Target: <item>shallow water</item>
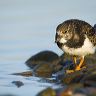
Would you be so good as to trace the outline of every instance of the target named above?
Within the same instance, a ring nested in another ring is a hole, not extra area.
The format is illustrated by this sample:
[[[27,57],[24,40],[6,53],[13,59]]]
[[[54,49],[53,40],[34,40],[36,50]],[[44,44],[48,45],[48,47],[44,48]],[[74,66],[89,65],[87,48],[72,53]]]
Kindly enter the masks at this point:
[[[26,71],[28,70],[28,67],[24,64],[27,59],[31,56],[41,51],[47,50],[51,50],[55,52],[60,55],[62,52],[56,45],[54,42],[55,30],[57,25],[67,19],[74,18],[82,19],[88,22],[93,25],[96,23],[96,11],[95,13],[96,5],[96,1],[94,0],[89,0],[91,1],[85,0],[75,0],[72,2],[69,0],[54,1],[50,0],[47,1],[43,0],[38,1],[36,0],[1,0],[0,3],[0,67],[0,95],[5,94],[10,94],[18,96],[34,96],[41,90],[49,86],[55,87],[60,86],[44,82],[39,82],[40,78],[34,77],[26,78],[26,77],[10,75],[10,74],[15,73]],[[24,82],[25,85],[19,88],[18,88],[11,82],[15,80],[16,81],[20,80],[20,81]]]

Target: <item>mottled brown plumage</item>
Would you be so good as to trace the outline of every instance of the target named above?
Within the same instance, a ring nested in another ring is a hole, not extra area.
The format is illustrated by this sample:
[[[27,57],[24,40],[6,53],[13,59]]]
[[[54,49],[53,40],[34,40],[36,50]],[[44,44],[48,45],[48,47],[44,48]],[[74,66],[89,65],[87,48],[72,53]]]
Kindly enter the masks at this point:
[[[81,60],[78,66],[76,64],[76,68],[73,70],[80,70],[84,61],[84,57],[89,54],[94,54],[96,49],[96,36],[95,27],[93,27],[88,23],[84,21],[76,19],[69,19],[71,20],[67,20],[57,26],[56,31],[56,33],[55,40],[59,48],[60,48],[65,52],[69,54],[74,56],[75,57],[74,60],[75,64],[76,62],[76,56],[80,56],[81,58]]]
[[[69,20],[68,20],[64,22],[57,26],[56,31],[62,31],[63,33],[67,31],[74,33],[78,35],[82,38],[81,40],[83,43],[84,35],[83,37],[84,34],[87,35],[91,42],[95,45],[96,45],[96,33],[94,29],[94,27],[93,27],[88,23],[84,21],[75,19],[71,19]],[[78,41],[80,39],[78,38],[75,39],[75,37],[73,42],[76,41]],[[75,47],[76,47],[76,46],[75,45]]]

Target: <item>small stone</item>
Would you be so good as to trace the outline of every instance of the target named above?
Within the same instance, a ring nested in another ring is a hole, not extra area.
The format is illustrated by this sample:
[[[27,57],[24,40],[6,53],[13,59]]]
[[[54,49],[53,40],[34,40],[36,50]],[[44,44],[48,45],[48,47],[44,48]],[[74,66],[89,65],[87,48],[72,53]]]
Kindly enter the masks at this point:
[[[12,84],[15,84],[18,88],[24,85],[24,83],[20,81],[13,81]]]

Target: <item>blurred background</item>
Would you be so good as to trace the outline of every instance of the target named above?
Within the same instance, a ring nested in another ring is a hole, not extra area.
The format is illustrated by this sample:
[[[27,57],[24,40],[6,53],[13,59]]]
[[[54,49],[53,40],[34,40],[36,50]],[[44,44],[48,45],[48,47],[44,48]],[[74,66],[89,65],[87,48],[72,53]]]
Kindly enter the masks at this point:
[[[93,25],[96,23],[96,11],[95,13],[96,5],[96,1],[94,0],[72,0],[74,1],[66,0],[42,0],[39,1],[35,0],[0,0],[0,62],[5,62],[3,61],[11,62],[18,59],[24,61],[31,56],[36,53],[43,50],[52,50],[59,54],[61,51],[54,42],[55,34],[55,30],[58,24],[59,24],[68,19],[75,18],[87,21],[88,22]]]
[[[6,74],[19,71],[26,70],[27,68],[24,64],[25,61],[31,56],[41,51],[47,50],[51,50],[55,52],[60,55],[62,53],[63,53],[57,46],[54,42],[55,40],[55,32],[57,25],[68,19],[80,19],[86,21],[92,25],[93,26],[96,22],[96,11],[95,13],[96,7],[96,0],[51,0],[0,0],[0,73],[0,78],[4,78],[4,74],[8,81],[8,79],[6,76]],[[3,85],[5,84],[6,80],[4,79],[0,81],[1,88],[0,91],[5,92],[5,89],[2,89],[2,83]],[[7,81],[6,86],[8,83]],[[5,82],[3,82],[4,80],[5,80]]]

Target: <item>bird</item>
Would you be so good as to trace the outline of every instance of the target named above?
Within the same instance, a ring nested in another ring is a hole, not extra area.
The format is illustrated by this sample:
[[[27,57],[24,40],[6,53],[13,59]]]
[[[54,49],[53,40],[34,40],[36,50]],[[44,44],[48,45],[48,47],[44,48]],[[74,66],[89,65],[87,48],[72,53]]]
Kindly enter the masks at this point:
[[[71,72],[80,71],[83,67],[81,66],[84,66],[85,69],[87,67],[84,65],[84,61],[85,57],[86,56],[90,54],[94,54],[96,50],[96,32],[94,27],[91,27],[93,26],[89,24],[89,23],[82,20],[76,19],[68,19],[70,20],[66,20],[62,23],[57,26],[56,30],[55,41],[57,44],[57,45],[61,50],[70,55],[73,57],[74,65],[75,63],[75,68],[71,70],[67,70],[68,73],[73,73]],[[80,61],[77,65],[77,57],[81,58],[80,59]]]

